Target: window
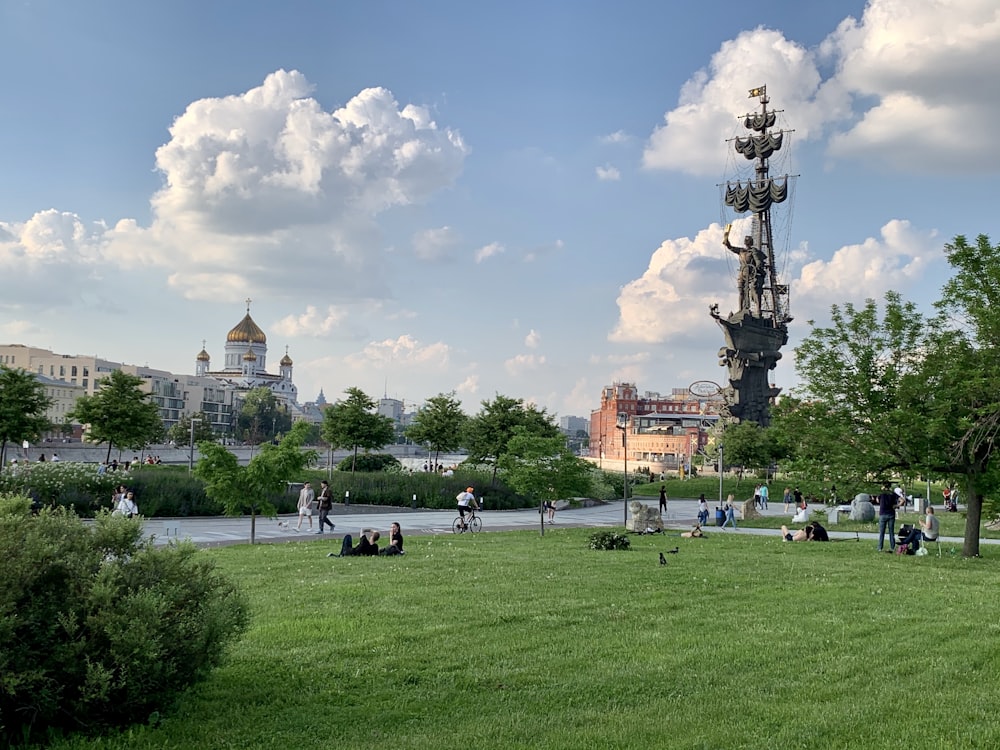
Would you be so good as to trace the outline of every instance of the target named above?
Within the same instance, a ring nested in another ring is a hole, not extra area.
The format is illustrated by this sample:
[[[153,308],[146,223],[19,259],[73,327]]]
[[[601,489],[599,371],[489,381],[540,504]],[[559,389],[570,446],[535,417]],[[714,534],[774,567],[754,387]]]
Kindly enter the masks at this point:
[[[71,369],[71,375],[72,377],[76,377],[78,373],[77,372],[77,366],[72,366]]]

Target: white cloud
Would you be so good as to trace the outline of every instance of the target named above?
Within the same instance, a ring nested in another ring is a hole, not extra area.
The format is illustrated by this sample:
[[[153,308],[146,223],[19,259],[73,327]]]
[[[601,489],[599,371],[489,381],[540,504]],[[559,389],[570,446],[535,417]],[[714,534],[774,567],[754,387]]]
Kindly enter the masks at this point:
[[[756,28],[722,44],[705,69],[700,70],[683,86],[677,106],[667,112],[646,143],[642,161],[646,168],[683,170],[697,175],[717,175],[725,169],[723,141],[742,131],[734,115],[757,108],[756,100],[747,101],[747,91],[752,85],[766,84],[778,108],[794,113],[794,121],[777,125],[794,129],[794,139],[809,140],[840,128],[830,139],[829,152],[832,156],[881,163],[901,172],[956,173],[993,170],[1000,166],[1000,152],[993,147],[993,123],[1000,119],[1000,79],[994,73],[1000,66],[1000,6],[993,0],[870,0],[860,21],[849,17],[815,49],[807,49],[774,30]],[[824,80],[820,70],[836,71]]]
[[[615,132],[601,137],[601,142],[608,144],[616,144],[625,143],[632,139],[630,136],[621,130]]]
[[[1000,81],[994,72],[1000,67],[1000,6],[993,0],[871,0],[859,22],[849,17],[824,44],[823,51],[841,61],[837,79],[848,90],[875,102],[851,127],[831,140],[830,152],[837,156],[879,161],[906,172],[955,173],[992,170],[1000,166],[1000,156],[994,146],[994,124],[1000,116]]]
[[[650,357],[650,352],[634,352],[636,353],[623,354],[591,355],[588,360],[590,364],[630,365],[649,361]]]
[[[395,367],[420,368],[426,371],[443,372],[447,370],[450,360],[451,348],[441,342],[424,345],[413,337],[404,334],[395,339],[389,339],[369,343],[362,351],[344,357],[344,363],[356,371],[364,371],[370,368],[378,368]]]
[[[564,248],[564,242],[560,239],[552,243],[536,246],[524,253],[523,262],[533,262],[543,257],[556,252]]]
[[[42,333],[42,329],[33,322],[29,320],[11,320],[0,325],[0,332],[7,336],[13,337],[26,336],[30,335],[37,336]]]
[[[869,238],[859,244],[846,246],[837,250],[829,260],[816,259],[805,262],[792,284],[792,310],[797,318],[826,318],[831,305],[850,301],[859,303],[868,298],[881,299],[889,289],[903,292],[926,275],[928,265],[941,259],[940,244],[935,232],[917,232],[906,220],[891,220],[882,227],[879,238]]]
[[[451,251],[456,245],[459,239],[455,230],[447,226],[424,230],[414,235],[412,242],[416,257],[423,261],[435,262],[447,259]]]
[[[546,357],[527,354],[522,354],[506,360],[503,365],[510,376],[518,376],[530,371],[535,370],[546,364]]]
[[[526,347],[533,349],[538,347],[540,343],[541,337],[539,333],[533,329],[531,329],[525,338],[524,343]]]
[[[324,311],[310,304],[304,313],[298,316],[290,315],[277,321],[273,326],[274,332],[288,337],[307,336],[318,337],[327,336],[337,331],[347,317],[346,309],[331,305]]]
[[[603,167],[598,166],[595,171],[599,180],[604,181],[619,181],[621,177],[620,171],[615,167],[609,164],[608,164]]]
[[[461,395],[472,396],[476,396],[479,391],[479,376],[476,374],[471,374],[456,386],[456,393]]]
[[[736,262],[721,245],[722,228],[714,223],[691,240],[684,238],[666,241],[653,253],[647,269],[641,277],[624,285],[618,299],[619,319],[608,340],[621,343],[678,344],[717,338],[717,326],[708,314],[709,304],[718,303],[724,315],[736,307],[735,280]],[[826,317],[832,304],[881,297],[888,288],[904,292],[926,275],[928,264],[940,258],[940,244],[934,232],[917,232],[907,221],[893,220],[882,227],[880,238],[841,248],[829,260],[813,259],[802,249],[790,255],[784,277],[790,280],[792,312],[797,319]],[[633,377],[638,365],[647,360],[641,355],[626,355],[615,375],[621,379]],[[738,235],[745,229],[738,224],[733,231]]]
[[[505,247],[501,244],[497,242],[493,242],[478,249],[475,253],[475,263],[481,263],[493,256],[501,254],[505,252]]]

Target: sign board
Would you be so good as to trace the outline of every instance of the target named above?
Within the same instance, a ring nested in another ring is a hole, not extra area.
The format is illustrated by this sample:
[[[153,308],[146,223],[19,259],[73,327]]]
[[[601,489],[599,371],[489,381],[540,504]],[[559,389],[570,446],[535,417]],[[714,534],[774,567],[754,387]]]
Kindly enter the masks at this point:
[[[691,384],[688,389],[691,394],[700,397],[709,397],[717,395],[721,392],[721,387],[713,381],[705,380],[701,380]]]

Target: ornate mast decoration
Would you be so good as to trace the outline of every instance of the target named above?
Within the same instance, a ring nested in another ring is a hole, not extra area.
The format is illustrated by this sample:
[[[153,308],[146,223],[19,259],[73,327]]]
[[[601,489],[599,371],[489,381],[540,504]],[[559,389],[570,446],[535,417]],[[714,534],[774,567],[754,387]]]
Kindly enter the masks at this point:
[[[769,158],[782,147],[784,131],[771,131],[776,122],[776,111],[768,109],[767,87],[763,86],[749,91],[750,98],[760,98],[760,112],[744,115],[744,127],[752,133],[734,140],[735,152],[754,162],[755,178],[725,183],[724,203],[738,214],[753,213],[751,231],[740,246],[729,243],[731,224],[726,226],[723,243],[739,260],[739,310],[726,317],[719,315],[717,303],[709,310],[723,330],[726,344],[719,351],[720,365],[728,368],[728,386],[722,389],[726,416],[737,421],[750,421],[766,427],[770,421],[770,404],[780,391],[769,384],[768,375],[781,357],[780,349],[788,340],[787,323],[791,321],[788,302],[788,286],[779,282],[774,253],[770,206],[785,201],[788,196],[788,174],[773,179],[769,174]]]

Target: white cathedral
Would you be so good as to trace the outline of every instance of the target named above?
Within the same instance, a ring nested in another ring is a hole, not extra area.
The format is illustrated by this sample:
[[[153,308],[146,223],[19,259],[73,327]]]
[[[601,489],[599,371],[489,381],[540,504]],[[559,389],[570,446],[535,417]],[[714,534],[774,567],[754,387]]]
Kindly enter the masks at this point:
[[[196,356],[195,375],[212,377],[237,392],[244,392],[260,387],[268,387],[278,399],[293,408],[297,406],[297,388],[293,382],[293,362],[286,351],[279,363],[279,374],[267,373],[267,339],[265,333],[253,320],[250,314],[250,301],[248,298],[246,316],[227,334],[223,370],[212,370],[210,356],[204,347]]]

